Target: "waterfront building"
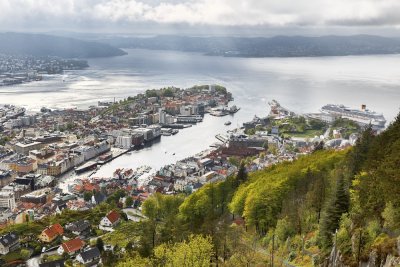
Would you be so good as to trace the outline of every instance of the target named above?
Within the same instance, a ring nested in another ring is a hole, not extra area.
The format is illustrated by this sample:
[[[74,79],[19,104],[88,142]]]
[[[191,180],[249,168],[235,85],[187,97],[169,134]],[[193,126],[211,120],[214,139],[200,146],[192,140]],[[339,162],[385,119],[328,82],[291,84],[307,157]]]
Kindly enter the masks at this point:
[[[126,149],[130,149],[132,145],[132,137],[130,136],[118,136],[115,143],[115,146],[120,147]]]

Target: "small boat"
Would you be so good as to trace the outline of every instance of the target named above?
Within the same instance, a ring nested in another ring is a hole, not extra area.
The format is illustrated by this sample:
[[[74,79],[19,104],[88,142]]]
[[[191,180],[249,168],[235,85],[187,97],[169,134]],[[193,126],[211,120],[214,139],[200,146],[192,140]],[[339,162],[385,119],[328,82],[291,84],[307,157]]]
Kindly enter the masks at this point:
[[[227,121],[223,124],[227,126],[232,124],[231,123],[230,121],[229,121]]]

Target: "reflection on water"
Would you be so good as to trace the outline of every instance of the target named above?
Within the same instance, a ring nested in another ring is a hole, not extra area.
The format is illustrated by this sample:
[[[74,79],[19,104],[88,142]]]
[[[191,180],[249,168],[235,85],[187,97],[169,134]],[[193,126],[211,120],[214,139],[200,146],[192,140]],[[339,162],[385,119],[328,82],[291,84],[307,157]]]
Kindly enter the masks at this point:
[[[39,110],[43,105],[50,108],[85,107],[97,104],[98,100],[105,101],[117,100],[142,92],[147,89],[168,86],[186,87],[198,84],[216,83],[226,86],[234,95],[236,105],[242,108],[233,118],[219,118],[207,116],[202,124],[183,130],[175,136],[163,137],[161,142],[138,152],[123,156],[105,166],[99,171],[99,175],[109,175],[117,167],[134,167],[146,164],[156,167],[184,158],[206,148],[215,141],[214,135],[251,119],[255,114],[264,115],[268,112],[266,103],[272,99],[277,99],[281,104],[298,112],[315,112],[326,103],[343,104],[354,107],[366,104],[370,109],[382,112],[389,121],[393,119],[399,111],[400,95],[400,55],[305,58],[229,58],[205,56],[200,54],[168,51],[126,50],[130,54],[121,57],[93,59],[89,60],[90,68],[82,71],[70,71],[65,74],[45,77],[44,81],[9,87],[0,87],[0,103],[11,103],[25,106],[31,110]],[[231,127],[223,126],[226,120],[232,121]]]

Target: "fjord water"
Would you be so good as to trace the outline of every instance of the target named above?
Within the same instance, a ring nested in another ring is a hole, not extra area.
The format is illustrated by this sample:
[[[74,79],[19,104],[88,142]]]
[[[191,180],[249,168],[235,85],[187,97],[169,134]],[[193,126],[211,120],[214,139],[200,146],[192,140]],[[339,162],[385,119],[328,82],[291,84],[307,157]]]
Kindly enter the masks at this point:
[[[146,164],[157,168],[196,153],[206,148],[216,140],[214,136],[253,118],[255,114],[262,116],[268,113],[268,101],[276,99],[284,106],[301,113],[318,111],[326,103],[343,104],[356,108],[365,103],[368,108],[383,113],[389,122],[399,113],[400,101],[400,55],[329,57],[297,58],[236,58],[205,56],[201,54],[171,51],[157,51],[128,49],[128,55],[120,57],[89,59],[90,68],[82,71],[71,71],[63,75],[45,77],[44,81],[9,87],[0,87],[0,103],[10,103],[24,106],[31,110],[38,110],[43,106],[50,108],[85,107],[96,105],[98,101],[113,101],[137,94],[147,89],[169,86],[188,87],[197,84],[220,84],[227,87],[234,95],[236,105],[243,108],[232,117],[217,118],[206,115],[205,121],[191,128],[183,130],[177,135],[169,137],[162,137],[161,142],[135,153],[123,156],[98,170],[98,175],[108,175],[118,167],[134,167]],[[223,125],[226,120],[232,121],[232,125],[228,127]]]

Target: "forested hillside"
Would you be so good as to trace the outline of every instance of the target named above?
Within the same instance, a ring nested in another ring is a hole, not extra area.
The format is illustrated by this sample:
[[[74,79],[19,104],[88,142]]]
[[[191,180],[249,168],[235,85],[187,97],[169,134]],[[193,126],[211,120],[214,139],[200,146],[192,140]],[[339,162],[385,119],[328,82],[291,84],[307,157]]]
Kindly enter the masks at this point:
[[[39,252],[41,247],[36,238],[46,225],[56,223],[65,225],[78,219],[87,219],[99,237],[90,244],[101,249],[104,266],[270,266],[319,266],[358,266],[360,262],[369,262],[370,266],[400,266],[399,248],[400,241],[400,114],[384,133],[376,135],[367,127],[354,147],[344,150],[318,150],[309,155],[302,156],[292,162],[284,162],[263,170],[247,173],[245,160],[240,165],[238,173],[222,182],[208,184],[189,195],[164,195],[157,193],[148,198],[142,205],[143,220],[137,222],[125,220],[113,232],[104,234],[96,228],[101,218],[111,210],[119,210],[118,203],[124,192],[117,191],[94,209],[86,211],[67,211],[41,220],[8,226],[3,232],[14,231]],[[103,244],[111,245],[114,251],[103,251]],[[72,260],[68,259],[65,263],[70,267]]]
[[[335,259],[348,266],[358,266],[358,262],[374,261],[379,264],[391,256],[392,264],[386,266],[395,266],[400,228],[400,115],[396,121],[382,134],[375,136],[370,129],[366,129],[355,147],[340,151],[324,150],[302,157],[295,161],[282,163],[264,170],[247,174],[243,164],[236,176],[219,183],[209,184],[187,197],[175,196],[154,195],[143,204],[143,212],[148,219],[139,223],[127,222],[117,231],[106,236],[105,242],[120,244],[128,248],[128,252],[119,262],[119,266],[207,266],[211,265],[228,266],[269,266],[273,260],[276,266],[283,264],[298,266],[316,266],[327,264],[334,266],[331,261]]]

